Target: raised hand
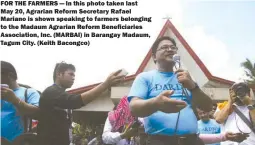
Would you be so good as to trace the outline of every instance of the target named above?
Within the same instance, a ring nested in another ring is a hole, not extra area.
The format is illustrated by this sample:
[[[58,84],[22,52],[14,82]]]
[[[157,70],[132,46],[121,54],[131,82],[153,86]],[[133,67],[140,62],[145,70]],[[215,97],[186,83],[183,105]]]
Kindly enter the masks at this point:
[[[110,87],[119,83],[123,82],[125,77],[125,75],[119,75],[122,70],[122,69],[119,70],[114,72],[109,75],[105,81],[106,84]]]
[[[132,137],[138,135],[138,128],[132,128],[132,125],[130,124],[121,135],[121,137],[127,139]]]
[[[230,95],[229,97],[229,101],[232,105],[234,103],[237,97],[233,89],[229,89],[229,95]]]
[[[228,140],[236,142],[241,142],[245,140],[246,140],[247,137],[249,137],[249,134],[238,133],[234,133],[228,132],[225,134],[225,138]]]

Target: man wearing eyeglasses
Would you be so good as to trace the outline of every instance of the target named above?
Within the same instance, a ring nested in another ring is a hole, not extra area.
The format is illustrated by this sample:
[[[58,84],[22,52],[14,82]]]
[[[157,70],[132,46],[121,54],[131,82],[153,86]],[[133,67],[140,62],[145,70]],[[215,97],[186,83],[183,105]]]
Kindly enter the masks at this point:
[[[172,71],[175,64],[173,57],[177,53],[178,49],[176,46],[176,42],[171,37],[162,37],[156,40],[152,48],[152,57],[156,65],[157,69],[139,74],[134,81],[128,96],[129,101],[132,114],[138,117],[144,117],[144,123],[145,131],[148,135],[148,145],[199,145],[204,143],[198,139],[197,134],[198,130],[197,123],[197,119],[192,109],[191,104],[195,105],[206,111],[210,111],[212,108],[212,101],[198,86],[191,78],[190,74],[186,71],[182,70]]]
[[[221,145],[255,145],[255,134],[254,136],[255,129],[253,132],[238,114],[238,112],[234,109],[236,108],[247,118],[249,123],[251,124],[254,129],[255,125],[255,106],[250,96],[250,89],[246,83],[235,83],[230,89],[229,94],[230,94],[228,102],[222,109],[218,108],[217,109],[214,116],[215,116],[215,120],[222,125],[221,127],[222,133],[229,132],[238,133],[246,137],[242,137],[241,135],[242,140],[240,140],[241,143],[234,142],[230,141],[222,142]],[[245,138],[248,136],[249,136],[247,139]]]

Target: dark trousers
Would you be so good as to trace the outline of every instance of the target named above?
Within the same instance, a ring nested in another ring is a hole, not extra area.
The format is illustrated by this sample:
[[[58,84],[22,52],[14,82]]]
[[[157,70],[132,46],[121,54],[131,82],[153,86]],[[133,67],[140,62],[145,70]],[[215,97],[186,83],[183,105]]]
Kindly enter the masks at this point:
[[[147,141],[147,145],[204,145],[203,141],[197,136],[199,135],[197,135],[193,134],[195,135],[178,136],[169,136],[153,135],[149,135]]]

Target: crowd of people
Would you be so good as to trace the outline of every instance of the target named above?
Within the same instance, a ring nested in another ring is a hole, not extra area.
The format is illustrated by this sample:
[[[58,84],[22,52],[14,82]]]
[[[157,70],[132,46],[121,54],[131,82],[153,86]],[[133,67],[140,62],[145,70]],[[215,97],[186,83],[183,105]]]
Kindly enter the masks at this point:
[[[128,94],[124,94],[119,103],[113,110],[109,112],[102,130],[98,132],[96,137],[83,144],[80,140],[73,142],[74,138],[71,125],[73,121],[71,110],[81,108],[94,100],[110,87],[119,83],[125,79],[125,75],[121,75],[121,69],[110,74],[105,81],[94,88],[80,94],[71,94],[65,91],[73,85],[75,78],[75,66],[64,62],[57,63],[53,72],[53,84],[48,87],[41,93],[34,89],[20,86],[17,81],[18,76],[14,67],[11,63],[5,61],[1,61],[1,140],[2,144],[24,144],[24,143],[40,145],[68,145],[72,144],[79,145],[85,144],[92,145],[198,145],[210,144],[217,145],[255,145],[255,105],[251,98],[249,86],[243,82],[233,84],[229,90],[229,101],[219,104],[213,104],[212,99],[205,93],[201,89],[198,85],[192,78],[188,71],[180,68],[174,70],[176,63],[172,57],[178,52],[178,48],[174,39],[166,36],[157,39],[152,47],[152,57],[156,65],[156,69],[141,73],[136,77]],[[29,119],[38,120],[37,130],[31,133],[30,127],[34,123],[27,121]]]

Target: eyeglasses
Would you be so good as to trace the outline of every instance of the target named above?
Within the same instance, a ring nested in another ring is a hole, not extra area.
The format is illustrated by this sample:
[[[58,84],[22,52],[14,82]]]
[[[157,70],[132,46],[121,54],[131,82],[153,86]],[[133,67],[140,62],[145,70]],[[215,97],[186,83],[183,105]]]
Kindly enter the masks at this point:
[[[167,51],[168,50],[177,51],[178,49],[176,46],[172,45],[164,45],[162,46],[158,49],[156,50],[158,51],[162,50]]]

